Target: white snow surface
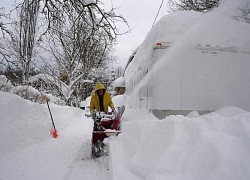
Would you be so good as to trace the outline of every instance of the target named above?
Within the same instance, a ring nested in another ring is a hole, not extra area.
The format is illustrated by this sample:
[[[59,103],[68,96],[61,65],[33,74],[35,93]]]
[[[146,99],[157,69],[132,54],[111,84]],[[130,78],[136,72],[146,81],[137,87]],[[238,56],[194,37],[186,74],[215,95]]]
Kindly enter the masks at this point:
[[[72,108],[64,106],[59,106],[52,103],[49,103],[57,131],[59,136],[55,139],[50,136],[50,131],[53,126],[50,117],[47,105],[38,104],[22,99],[16,95],[4,92],[0,92],[0,152],[0,179],[7,180],[16,180],[20,179],[31,180],[50,180],[90,179],[108,179],[107,160],[106,156],[97,160],[92,160],[90,156],[92,128],[93,124],[91,119],[87,119],[84,115],[84,111],[77,108]]]
[[[226,107],[213,113],[193,118],[181,116],[170,116],[163,120],[158,120],[145,109],[136,110],[127,108],[122,118],[122,133],[116,138],[110,140],[110,154],[95,160],[90,158],[91,146],[91,133],[93,124],[91,119],[84,116],[84,111],[76,108],[64,107],[49,103],[54,121],[59,135],[56,139],[51,137],[49,132],[52,127],[47,105],[35,104],[10,93],[0,92],[0,171],[0,179],[13,180],[21,179],[30,180],[53,180],[89,179],[87,180],[110,179],[118,180],[127,179],[135,180],[186,179],[204,179],[233,180],[237,179],[246,180],[250,178],[250,113],[236,107]]]
[[[113,83],[112,82],[112,86],[115,88],[116,87],[125,87],[125,77],[120,77],[116,79],[115,79]]]
[[[129,109],[126,101],[126,109],[122,119],[121,134],[117,137],[104,141],[110,144],[109,155],[94,160],[90,158],[91,148],[91,140],[93,123],[91,119],[86,117],[84,110],[63,106],[59,106],[49,102],[53,118],[59,135],[56,139],[51,137],[50,132],[52,125],[47,105],[35,104],[16,95],[0,91],[0,180],[76,180],[80,179],[93,180],[164,180],[168,179],[173,180],[250,180],[250,112],[234,106],[228,106],[218,109],[212,113],[200,116],[196,111],[191,112],[187,117],[176,115],[169,116],[164,119],[159,120],[146,109]],[[185,55],[181,46],[206,42],[210,45],[229,45],[235,47],[237,51],[249,53],[249,23],[245,23],[245,19],[237,19],[240,12],[235,10],[235,6],[240,7],[244,4],[249,4],[249,0],[222,0],[220,11],[215,9],[213,13],[203,15],[193,12],[185,13],[181,12],[170,15],[165,19],[164,18],[153,28],[159,32],[151,32],[156,37],[152,39],[146,39],[137,54],[130,67],[145,60],[150,60],[150,54],[148,49],[152,49],[152,44],[162,38],[168,42],[179,40],[170,53],[170,57],[176,57],[172,52],[177,51]],[[206,23],[201,18],[211,21],[212,17],[218,19],[210,29],[204,29]],[[163,68],[158,73],[168,70],[167,63],[161,58],[156,66]],[[117,96],[114,100],[115,106],[120,106],[128,96]],[[172,27],[160,29],[160,23],[164,24],[171,20]],[[188,34],[192,32],[198,32],[189,44]],[[217,30],[224,26],[235,31],[222,32]],[[162,98],[157,101],[160,107],[167,102]],[[241,84],[242,88],[249,89],[249,84]],[[207,30],[211,32],[213,38],[206,36]],[[176,36],[167,36],[168,32],[174,34],[176,31]],[[133,73],[127,72],[127,76],[133,76]],[[182,29],[178,27],[187,27],[188,31]],[[171,83],[165,86],[173,87]],[[227,41],[232,34],[231,41]],[[221,41],[215,37],[220,37]],[[160,88],[155,85],[155,89]],[[228,18],[227,13],[230,13]]]
[[[117,141],[111,144],[112,149],[113,175],[114,179],[124,180],[126,179],[141,180],[145,179],[150,180],[163,180],[167,179],[176,180],[199,180],[204,179],[215,180],[235,180],[237,179],[246,180],[250,178],[250,138],[250,113],[235,107],[225,107],[213,113],[192,118],[181,116],[170,116],[163,120],[155,120],[147,111],[141,112],[131,111],[127,111],[125,116],[129,122],[123,123],[123,132],[119,137]],[[133,123],[129,121],[133,119]]]

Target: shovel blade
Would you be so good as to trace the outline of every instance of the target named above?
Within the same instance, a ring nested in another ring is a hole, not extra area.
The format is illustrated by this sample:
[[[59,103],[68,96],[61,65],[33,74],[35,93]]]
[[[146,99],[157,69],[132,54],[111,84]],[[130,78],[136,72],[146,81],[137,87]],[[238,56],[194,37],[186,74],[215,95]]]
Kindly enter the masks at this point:
[[[50,132],[52,137],[55,138],[57,138],[58,137],[57,130],[51,130],[51,132]]]

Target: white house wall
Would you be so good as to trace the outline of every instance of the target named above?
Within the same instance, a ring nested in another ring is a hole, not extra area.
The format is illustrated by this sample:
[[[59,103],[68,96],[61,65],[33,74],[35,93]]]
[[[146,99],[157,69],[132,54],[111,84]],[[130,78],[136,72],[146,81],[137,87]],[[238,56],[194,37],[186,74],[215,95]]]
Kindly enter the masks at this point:
[[[206,51],[193,49],[189,49],[172,60],[166,65],[162,66],[153,74],[153,86],[156,87],[153,92],[153,96],[151,104],[151,109],[163,110],[210,110],[212,111],[225,106],[236,106],[250,111],[250,97],[249,93],[250,87],[250,73],[249,69],[250,65],[250,54],[214,51]]]

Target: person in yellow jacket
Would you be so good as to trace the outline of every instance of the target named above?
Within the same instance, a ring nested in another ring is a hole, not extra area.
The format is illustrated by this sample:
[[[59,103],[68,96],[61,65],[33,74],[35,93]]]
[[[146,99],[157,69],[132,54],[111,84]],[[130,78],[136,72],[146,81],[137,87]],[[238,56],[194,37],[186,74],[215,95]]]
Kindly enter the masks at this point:
[[[113,112],[114,111],[115,111],[114,105],[111,99],[110,95],[106,90],[104,86],[104,85],[99,82],[97,82],[95,86],[95,87],[92,97],[91,95],[90,108],[90,112],[93,116],[94,109],[95,110],[98,112],[108,112],[108,107],[109,105]]]

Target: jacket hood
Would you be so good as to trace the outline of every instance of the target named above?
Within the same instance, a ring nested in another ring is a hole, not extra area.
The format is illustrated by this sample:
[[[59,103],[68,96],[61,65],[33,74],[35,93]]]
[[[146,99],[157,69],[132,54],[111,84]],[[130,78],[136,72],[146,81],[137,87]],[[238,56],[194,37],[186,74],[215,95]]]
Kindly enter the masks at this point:
[[[95,87],[95,91],[94,89],[95,93],[96,91],[101,89],[105,89],[104,85],[99,82],[97,82]]]

